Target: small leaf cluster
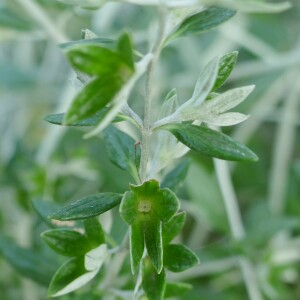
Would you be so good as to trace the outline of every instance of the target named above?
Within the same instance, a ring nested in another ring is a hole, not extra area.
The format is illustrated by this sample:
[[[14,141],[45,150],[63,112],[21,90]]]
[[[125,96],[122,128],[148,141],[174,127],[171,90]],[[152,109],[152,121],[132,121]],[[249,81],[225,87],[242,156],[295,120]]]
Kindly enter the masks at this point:
[[[84,234],[76,230],[59,228],[57,229],[53,229],[43,232],[42,237],[52,250],[53,249],[56,253],[65,256],[70,257],[55,273],[51,281],[48,292],[49,296],[56,297],[69,293],[79,288],[88,282],[96,276],[107,256],[107,247],[105,243],[105,235],[101,225],[96,218],[90,218],[84,221]]]
[[[257,157],[250,149],[217,130],[207,127],[235,125],[245,120],[248,116],[227,111],[244,101],[253,89],[253,86],[233,89],[223,93],[217,92],[227,79],[235,66],[237,52],[229,53],[219,59],[215,58],[202,69],[191,98],[179,105],[175,89],[168,94],[162,106],[160,118],[146,127],[141,117],[128,104],[129,95],[141,76],[153,62],[153,52],[143,55],[134,50],[128,33],[122,33],[116,41],[98,38],[86,30],[84,39],[62,45],[68,61],[77,74],[77,79],[82,86],[66,113],[46,116],[46,120],[51,123],[60,125],[84,127],[95,127],[86,137],[100,133],[106,146],[109,159],[118,167],[131,175],[136,184],[130,184],[130,189],[123,194],[109,192],[90,195],[69,204],[49,216],[53,219],[63,221],[84,220],[86,235],[73,231],[57,229],[44,233],[43,237],[50,247],[60,254],[74,256],[58,270],[51,283],[49,293],[53,296],[62,295],[78,288],[92,279],[99,271],[104,259],[112,254],[113,249],[108,249],[99,226],[97,243],[93,243],[93,235],[97,232],[89,227],[94,218],[119,205],[119,212],[121,217],[129,227],[129,247],[131,271],[141,275],[143,292],[150,300],[163,299],[168,293],[168,286],[175,284],[167,282],[166,271],[181,272],[199,263],[199,259],[193,251],[184,245],[172,242],[182,229],[185,222],[185,212],[179,212],[180,203],[174,191],[186,175],[188,166],[184,160],[167,174],[162,172],[173,160],[182,156],[190,149],[209,156],[227,160],[242,161],[256,161]],[[161,50],[176,38],[201,33],[214,28],[236,15],[233,9],[212,6],[204,9],[193,9],[177,18],[177,23],[172,25],[170,30],[163,32],[162,43],[157,47]],[[110,123],[126,122],[138,132],[134,138]],[[145,131],[157,141],[154,151],[139,142]],[[146,165],[146,176],[141,175],[140,169],[143,151],[148,151],[150,160]],[[133,61],[136,54],[143,57],[137,62]],[[170,15],[177,12],[171,10]]]

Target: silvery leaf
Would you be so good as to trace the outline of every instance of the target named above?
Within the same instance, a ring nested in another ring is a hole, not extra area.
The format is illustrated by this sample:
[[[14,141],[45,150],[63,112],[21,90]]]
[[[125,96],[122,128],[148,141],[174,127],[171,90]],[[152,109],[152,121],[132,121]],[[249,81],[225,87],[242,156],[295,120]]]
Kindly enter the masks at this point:
[[[227,111],[235,107],[245,100],[248,96],[254,89],[256,87],[253,85],[249,85],[251,86],[247,86],[239,88],[232,89],[223,93],[216,97],[208,101],[207,101],[201,105],[201,110],[208,113],[215,114],[219,114]]]
[[[201,104],[207,97],[211,90],[215,82],[217,76],[219,64],[219,58],[215,58],[203,68],[196,83],[194,91],[192,97],[178,108],[178,111],[185,111],[185,109],[189,109],[193,106],[197,106]]]
[[[240,113],[234,112],[228,112],[230,113],[226,113],[219,115],[212,115],[207,117],[209,118],[204,118],[202,121],[211,125],[220,126],[230,126],[238,124],[248,119],[249,115],[245,115]]]

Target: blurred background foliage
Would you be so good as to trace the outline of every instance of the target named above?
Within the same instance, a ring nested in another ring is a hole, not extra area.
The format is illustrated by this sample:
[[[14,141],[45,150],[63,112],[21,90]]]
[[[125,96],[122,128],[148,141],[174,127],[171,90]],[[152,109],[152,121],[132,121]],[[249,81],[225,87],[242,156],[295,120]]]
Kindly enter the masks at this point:
[[[270,299],[291,300],[300,299],[300,145],[299,141],[300,71],[300,1],[294,0],[292,9],[278,14],[251,14],[239,13],[231,20],[216,30],[197,37],[179,39],[164,50],[156,71],[154,90],[157,112],[166,93],[175,87],[182,102],[191,94],[201,67],[213,57],[235,50],[239,51],[238,65],[223,89],[250,84],[256,84],[255,92],[239,107],[241,112],[252,114],[251,118],[234,129],[226,128],[227,132],[240,141],[245,143],[259,155],[261,161],[252,164],[230,163],[230,171],[245,230],[243,238],[235,238],[230,229],[228,218],[211,159],[190,152],[190,167],[186,178],[179,191],[182,201],[182,208],[188,212],[188,219],[181,239],[199,255],[202,264],[186,272],[169,275],[171,279],[193,283],[194,289],[177,299],[198,299],[239,300],[248,298],[240,267],[241,259],[246,257],[254,272],[259,289],[258,299]],[[52,253],[40,238],[40,233],[47,228],[41,217],[55,207],[97,191],[125,192],[131,180],[126,173],[117,169],[109,160],[101,137],[82,140],[82,131],[70,128],[66,129],[47,124],[43,119],[46,114],[64,112],[78,88],[74,82],[74,75],[67,64],[62,52],[57,45],[68,40],[81,39],[81,30],[88,28],[101,37],[114,38],[123,30],[131,31],[136,49],[145,53],[156,22],[155,8],[112,2],[107,3],[99,10],[87,10],[69,6],[54,0],[1,0],[0,5],[0,214],[0,288],[2,300],[31,300],[46,299],[46,289],[53,274],[63,259]],[[61,299],[121,299],[112,288],[132,289],[128,260],[122,268],[119,278],[109,284],[111,295],[102,296],[96,285],[106,279],[103,272],[85,288]],[[117,211],[113,211],[113,222],[110,213],[99,218],[117,242],[121,242],[125,229]],[[130,102],[137,111],[141,111],[143,94],[142,84],[133,91]],[[41,200],[48,203],[42,207]]]

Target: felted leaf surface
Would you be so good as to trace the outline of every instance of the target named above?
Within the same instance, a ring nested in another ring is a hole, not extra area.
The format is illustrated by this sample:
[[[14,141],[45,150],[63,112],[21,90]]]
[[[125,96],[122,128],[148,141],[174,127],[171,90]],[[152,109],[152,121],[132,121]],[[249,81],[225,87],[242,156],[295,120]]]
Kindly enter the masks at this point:
[[[188,116],[190,115],[190,110],[194,111],[194,107],[197,105],[199,106],[207,97],[209,94],[215,82],[217,76],[218,68],[218,59],[214,59],[204,67],[201,71],[199,75],[199,77],[195,85],[194,91],[192,97],[178,108],[178,111],[183,115],[184,115],[186,111]]]
[[[189,124],[170,124],[163,127],[163,128],[168,130],[181,142],[190,148],[205,155],[214,157],[226,160],[239,161],[257,161],[258,157],[248,148],[245,145],[241,144],[230,137],[222,133],[202,126],[198,126]]]
[[[177,95],[177,93],[175,89],[172,89],[166,96],[162,105],[160,114],[160,118],[163,118],[173,113],[174,113],[178,106]]]
[[[62,208],[55,213],[50,216],[50,218],[63,221],[70,220],[75,220],[91,218],[103,213],[109,210],[120,203],[122,198],[122,194],[110,193],[98,193],[100,194],[95,194],[85,197],[74,202]]]
[[[208,115],[205,119],[205,116],[202,120],[202,121],[211,125],[218,126],[230,126],[238,124],[248,119],[249,115],[245,115],[240,113],[235,112],[231,112],[229,113],[225,113],[218,115]]]
[[[249,86],[248,86],[232,89],[225,92],[202,104],[202,110],[209,113],[214,114],[220,114],[225,112],[235,107],[245,100],[253,90],[254,90],[255,86],[251,85]]]
[[[215,93],[208,94],[212,97],[198,106],[188,106],[183,110],[180,111],[180,121],[191,121],[198,120],[213,125],[228,126],[232,125],[237,124],[247,119],[247,116],[242,114],[232,112],[224,114],[227,111],[233,108],[243,102],[253,90],[255,86],[246,86],[244,87],[232,89],[221,94],[213,94]]]
[[[205,100],[212,88],[217,78],[219,64],[218,59],[213,59],[210,63],[205,66],[201,71],[198,79],[196,83],[194,91],[192,96],[193,102],[193,104],[198,105],[199,105]]]

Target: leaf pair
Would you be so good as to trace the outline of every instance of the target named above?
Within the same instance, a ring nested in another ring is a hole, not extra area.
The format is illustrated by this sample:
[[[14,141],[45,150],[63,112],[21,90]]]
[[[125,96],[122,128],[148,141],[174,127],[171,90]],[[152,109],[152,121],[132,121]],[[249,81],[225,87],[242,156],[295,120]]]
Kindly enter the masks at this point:
[[[159,183],[155,180],[149,180],[138,186],[131,185],[131,190],[125,193],[120,206],[120,213],[125,222],[131,226],[130,244],[131,267],[133,274],[138,266],[143,255],[145,245],[149,256],[157,272],[160,273],[163,268],[163,252],[162,229],[162,225],[168,221],[176,213],[179,208],[179,202],[175,194],[170,189],[159,189]]]
[[[94,218],[89,219],[84,221],[85,235],[77,231],[66,229],[55,229],[47,231],[42,234],[42,237],[50,247],[59,254],[66,256],[72,257],[61,266],[56,272],[51,281],[48,292],[49,296],[61,296],[81,287],[95,277],[103,263],[107,255],[107,248],[105,244],[105,236],[102,227],[98,220]]]
[[[248,116],[236,112],[224,113],[244,101],[253,90],[255,86],[249,86],[233,89],[221,94],[214,93],[214,91],[222,86],[231,73],[235,65],[237,56],[237,52],[233,52],[225,55],[219,60],[215,59],[210,62],[201,72],[198,80],[197,80],[193,94],[191,98],[179,107],[176,113],[178,121],[193,121],[195,120],[217,126],[228,126],[235,125],[246,120]]]
[[[238,88],[230,90],[220,95],[213,92],[222,86],[232,71],[236,62],[237,52],[233,52],[224,56],[219,60],[215,59],[210,62],[202,71],[195,87],[192,97],[176,109],[174,113],[156,122],[153,127],[167,130],[173,134],[180,142],[189,148],[206,155],[226,160],[241,161],[254,161],[258,160],[257,156],[249,149],[226,135],[219,132],[203,126],[195,125],[186,122],[193,122],[197,124],[204,122],[212,125],[223,126],[233,125],[245,120],[248,116],[235,112],[224,113],[244,101],[248,95],[253,91],[253,86]]]
[[[66,55],[70,64],[76,71],[89,76],[92,78],[78,94],[73,101],[64,118],[64,123],[67,125],[83,120],[92,116],[109,104],[124,85],[134,73],[133,51],[130,39],[127,34],[122,34],[117,42],[115,49],[111,49],[99,44],[77,44],[73,47],[66,47]]]
[[[232,125],[238,123],[236,119],[232,124],[227,120],[226,124],[216,120],[224,115],[220,116],[221,113],[237,105],[246,99],[246,98],[253,89],[253,86],[234,89],[220,95],[214,92],[218,89],[225,83],[235,66],[238,53],[235,51],[222,56],[220,59],[216,58],[209,62],[201,71],[197,80],[192,97],[177,108],[173,112],[157,122],[153,125],[153,129],[168,123],[175,122],[192,121],[196,120],[202,122],[212,123],[217,122],[215,125],[225,126]],[[226,109],[218,110],[219,105],[224,106],[224,101],[227,106]],[[211,103],[214,103],[215,109],[209,109],[207,105],[213,106]],[[245,120],[246,115],[240,121]],[[244,116],[240,114],[240,117]]]
[[[57,271],[51,281],[48,291],[48,295],[52,297],[56,297],[64,295],[69,293],[81,287],[86,284],[90,281],[96,276],[104,262],[108,258],[107,245],[103,244],[98,247],[90,251],[84,256],[80,256],[74,257],[65,262]]]
[[[83,234],[78,231],[67,229],[56,229],[50,230],[43,232],[41,236],[49,246],[51,248],[60,255],[72,257],[77,256],[81,256],[105,242],[105,237],[100,222],[94,218],[89,219],[85,220],[84,224],[85,230],[85,234]]]

